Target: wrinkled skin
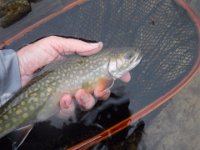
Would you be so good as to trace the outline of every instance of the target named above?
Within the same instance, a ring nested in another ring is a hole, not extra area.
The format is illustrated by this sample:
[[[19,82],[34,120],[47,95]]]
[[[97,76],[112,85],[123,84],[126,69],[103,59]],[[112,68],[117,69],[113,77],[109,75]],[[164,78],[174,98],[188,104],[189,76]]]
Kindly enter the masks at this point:
[[[31,1],[33,0],[0,0],[0,26],[4,28],[7,27],[12,24],[16,21],[20,19],[29,12],[31,11],[31,7],[30,2]]]

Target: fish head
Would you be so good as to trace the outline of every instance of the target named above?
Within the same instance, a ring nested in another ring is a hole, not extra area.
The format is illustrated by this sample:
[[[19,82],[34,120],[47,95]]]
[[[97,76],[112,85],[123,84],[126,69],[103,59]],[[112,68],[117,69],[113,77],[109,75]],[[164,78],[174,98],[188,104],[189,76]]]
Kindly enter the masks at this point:
[[[136,48],[120,48],[113,52],[112,53],[109,64],[108,65],[108,70],[111,76],[115,79],[122,77],[125,73],[129,71],[135,67],[139,64],[142,58],[142,55],[140,50]]]

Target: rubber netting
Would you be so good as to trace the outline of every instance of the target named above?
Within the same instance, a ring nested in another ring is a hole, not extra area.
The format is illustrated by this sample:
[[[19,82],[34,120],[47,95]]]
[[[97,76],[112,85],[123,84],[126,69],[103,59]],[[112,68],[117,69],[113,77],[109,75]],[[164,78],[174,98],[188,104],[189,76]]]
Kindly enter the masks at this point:
[[[127,88],[130,99],[138,100],[143,102],[137,105],[138,109],[161,96],[171,89],[176,85],[190,72],[196,61],[198,53],[198,34],[197,29],[191,18],[189,17],[188,13],[172,0],[92,0],[72,9],[41,26],[29,33],[21,39],[9,46],[12,48],[18,48],[25,44],[47,35],[57,35],[70,36],[90,40],[103,41],[105,47],[124,47],[130,46],[140,48],[144,56],[141,63],[139,65],[132,73],[133,78]]]
[[[132,105],[129,105],[131,113],[137,111],[165,94],[183,80],[191,71],[193,67],[197,62],[198,56],[199,55],[198,50],[199,40],[197,28],[195,24],[184,9],[172,0],[91,0],[75,7],[63,14],[40,26],[28,33],[22,38],[9,45],[8,48],[18,49],[21,47],[42,37],[50,35],[57,35],[73,37],[96,41],[103,41],[105,47],[135,47],[141,49],[143,56],[141,63],[131,73],[132,79],[128,85],[123,86],[126,90],[126,94],[116,101],[130,100]],[[37,126],[32,132],[32,135],[30,134],[27,141],[31,141],[30,143],[25,141],[25,145],[28,143],[28,148],[36,146],[35,141],[43,143],[39,143],[39,147],[44,146],[47,141],[47,147],[51,143],[55,149],[52,139],[60,141],[57,134],[47,140],[47,136],[41,132],[49,126],[44,125],[43,129],[37,130]],[[70,143],[72,140],[72,145],[82,140],[78,131],[72,133],[74,134],[78,134],[78,140],[77,141],[70,138]],[[113,124],[108,123],[104,128],[110,127],[122,118],[115,115],[119,120],[115,120],[109,121]],[[120,115],[124,113],[121,109],[125,105],[120,105],[119,107]],[[50,133],[48,129],[46,132],[53,134],[52,127]],[[67,135],[69,135],[71,131],[67,130]],[[59,135],[64,132],[59,130]],[[111,101],[107,100],[104,104]],[[87,131],[93,131],[91,128]],[[88,120],[92,120],[91,116]],[[37,141],[38,136],[40,140]]]

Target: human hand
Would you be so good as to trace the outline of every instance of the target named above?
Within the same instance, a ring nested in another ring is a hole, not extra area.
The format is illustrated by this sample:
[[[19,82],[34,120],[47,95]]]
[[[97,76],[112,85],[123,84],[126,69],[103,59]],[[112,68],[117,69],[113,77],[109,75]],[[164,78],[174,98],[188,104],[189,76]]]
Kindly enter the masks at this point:
[[[34,43],[28,45],[20,49],[17,53],[19,61],[20,70],[21,76],[21,80],[22,86],[26,85],[31,79],[34,72],[40,68],[48,64],[53,61],[62,57],[62,55],[71,54],[76,53],[83,56],[88,56],[94,54],[98,52],[102,49],[103,45],[102,42],[94,43],[89,43],[85,42],[75,39],[65,38],[54,36],[49,36],[51,37],[44,38]],[[81,107],[85,109],[89,109],[95,104],[95,100],[91,93],[89,93],[82,89],[79,89],[75,95],[75,97],[78,103]],[[64,114],[69,114],[74,111],[75,106],[74,105],[73,100],[71,95],[66,94],[61,98],[60,103],[61,113]],[[104,100],[108,98],[110,94],[110,90],[100,89],[102,90],[96,89],[95,88],[94,92],[94,96],[100,99]],[[127,73],[121,78],[122,81],[127,82],[130,80],[130,75],[131,74]]]

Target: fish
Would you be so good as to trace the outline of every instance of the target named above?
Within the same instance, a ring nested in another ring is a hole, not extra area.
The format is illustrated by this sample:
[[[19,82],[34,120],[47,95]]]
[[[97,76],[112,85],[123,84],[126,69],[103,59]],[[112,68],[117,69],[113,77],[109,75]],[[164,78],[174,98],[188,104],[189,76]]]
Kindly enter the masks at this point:
[[[25,132],[20,138],[21,142],[17,143],[15,147],[19,147],[19,146],[23,141],[28,134],[35,123],[44,121],[53,116],[59,112],[59,101],[64,93],[67,93],[71,95],[75,95],[76,91],[80,89],[84,89],[89,92],[93,91],[95,87],[101,86],[108,83],[104,81],[111,81],[113,82],[121,77],[126,73],[138,65],[142,59],[142,55],[140,50],[136,48],[130,47],[126,47],[122,48],[110,48],[104,49],[100,52],[96,54],[89,56],[80,56],[78,55],[64,56],[60,59],[51,63],[40,70],[28,84],[17,92],[9,101],[0,108],[0,139],[6,135],[11,132],[21,129]]]

